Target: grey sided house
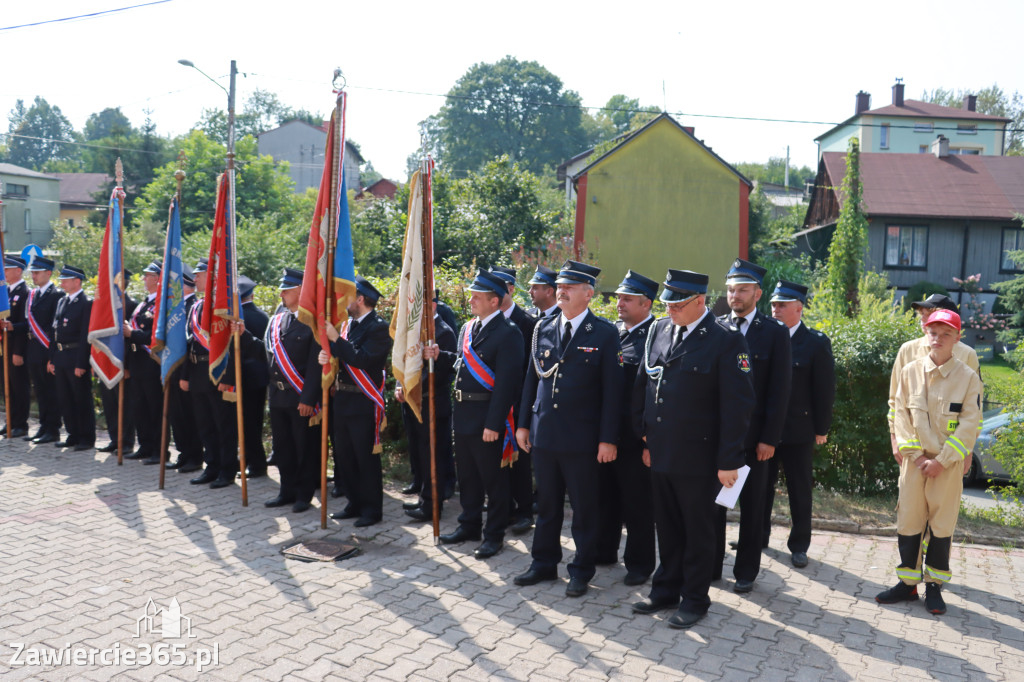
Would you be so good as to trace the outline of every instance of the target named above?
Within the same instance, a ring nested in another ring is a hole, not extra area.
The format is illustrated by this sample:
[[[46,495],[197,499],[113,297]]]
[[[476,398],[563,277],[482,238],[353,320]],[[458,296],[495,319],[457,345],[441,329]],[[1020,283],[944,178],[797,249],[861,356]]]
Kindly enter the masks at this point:
[[[990,284],[1012,278],[1023,270],[1007,256],[1010,251],[1024,250],[1024,232],[1019,216],[1024,213],[1024,157],[949,154],[947,141],[942,135],[932,143],[932,153],[861,153],[860,174],[863,191],[863,209],[869,222],[867,270],[885,273],[900,297],[922,279],[944,286],[961,305],[969,299],[955,281],[980,273],[986,312],[990,312],[996,297]],[[803,229],[797,236],[797,249],[817,260],[825,260],[844,199],[840,190],[846,170],[846,154],[826,151],[821,158]]]

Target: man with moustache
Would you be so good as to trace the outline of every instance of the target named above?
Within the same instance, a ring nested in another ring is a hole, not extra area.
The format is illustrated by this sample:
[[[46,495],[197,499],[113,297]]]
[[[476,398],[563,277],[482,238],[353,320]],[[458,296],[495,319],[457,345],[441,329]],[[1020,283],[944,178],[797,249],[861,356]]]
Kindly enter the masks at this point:
[[[441,543],[448,544],[484,540],[473,552],[478,559],[490,558],[501,551],[508,520],[510,499],[509,478],[502,470],[515,456],[512,409],[522,383],[522,337],[517,327],[502,315],[500,307],[507,290],[505,280],[481,268],[470,286],[470,309],[474,317],[463,325],[457,344],[458,359],[455,365],[454,443],[462,509],[456,530],[440,537]],[[424,349],[424,359],[438,358],[447,353],[436,346]],[[485,496],[487,501],[487,522],[483,523]]]
[[[0,434],[12,438],[20,438],[28,435],[28,423],[30,396],[29,376],[25,358],[28,343],[26,313],[29,289],[23,278],[23,272],[26,265],[24,260],[17,256],[4,256],[5,280],[8,284],[9,292],[10,312],[8,317],[0,323],[8,339],[7,350],[10,356],[6,364],[7,369],[10,373],[10,405],[11,424],[5,424]]]
[[[617,564],[623,524],[628,532],[622,560],[628,572],[623,582],[631,587],[644,583],[655,569],[655,537],[650,468],[642,462],[643,442],[633,427],[632,408],[633,386],[642,360],[648,331],[654,320],[650,310],[658,290],[658,283],[630,269],[616,290],[618,321],[616,325],[622,350],[624,377],[620,416],[620,429],[617,458],[600,469],[600,528],[597,565]]]
[[[29,273],[35,287],[29,293],[29,299],[26,306],[26,319],[28,327],[28,343],[25,358],[39,410],[40,426],[36,434],[23,438],[37,444],[44,444],[58,441],[61,418],[54,376],[46,370],[49,362],[54,317],[57,304],[62,295],[55,288],[51,280],[55,265],[53,260],[37,255],[29,265]]]
[[[562,558],[561,533],[566,491],[573,509],[572,533],[577,552],[568,567],[567,597],[584,597],[595,572],[599,531],[599,498],[596,484],[601,466],[616,460],[623,378],[618,332],[611,323],[598,317],[589,309],[600,268],[567,259],[556,280],[560,314],[537,322],[520,407],[523,423],[517,426],[517,439],[521,449],[532,453],[537,482],[538,513],[530,569],[513,579],[516,585],[526,586],[557,579],[557,567]]]
[[[66,264],[61,270],[59,281],[65,295],[57,304],[54,318],[48,372],[54,376],[63,419],[67,432],[67,439],[54,444],[58,447],[72,447],[74,451],[92,450],[95,440],[95,416],[91,389],[90,348],[87,340],[92,301],[81,289],[86,276],[82,270]]]
[[[744,463],[744,440],[755,401],[749,354],[744,337],[731,325],[715,318],[705,306],[708,275],[682,270],[668,270],[661,299],[667,304],[668,317],[659,319],[649,328],[643,363],[638,371],[633,403],[634,425],[645,441],[644,462],[650,466],[660,564],[653,577],[649,598],[631,605],[634,613],[645,614],[676,608],[668,622],[672,628],[689,628],[703,618],[710,605],[709,592],[717,557],[713,552],[716,534],[715,499],[722,486],[732,488]]]
[[[757,400],[751,416],[745,442],[745,455],[750,471],[740,494],[740,531],[734,568],[734,593],[751,592],[760,570],[763,545],[763,521],[769,462],[779,441],[786,415],[792,377],[791,355],[789,334],[782,324],[758,311],[756,305],[762,294],[762,284],[766,269],[743,259],[736,259],[726,279],[728,304],[732,312],[721,319],[737,327],[748,345],[752,380]],[[717,564],[714,578],[721,578],[721,566],[724,560],[726,518],[725,507],[718,509],[716,548]]]

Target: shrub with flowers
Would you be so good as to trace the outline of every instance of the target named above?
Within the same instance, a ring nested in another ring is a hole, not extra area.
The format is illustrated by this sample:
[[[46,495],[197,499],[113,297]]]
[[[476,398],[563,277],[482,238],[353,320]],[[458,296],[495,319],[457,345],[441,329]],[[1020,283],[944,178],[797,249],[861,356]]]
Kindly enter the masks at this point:
[[[997,332],[1006,328],[1006,322],[993,314],[985,312],[985,304],[978,296],[981,292],[981,274],[979,273],[963,279],[953,278],[954,282],[970,296],[969,301],[965,304],[966,310],[961,312],[965,326],[980,332],[992,331]]]

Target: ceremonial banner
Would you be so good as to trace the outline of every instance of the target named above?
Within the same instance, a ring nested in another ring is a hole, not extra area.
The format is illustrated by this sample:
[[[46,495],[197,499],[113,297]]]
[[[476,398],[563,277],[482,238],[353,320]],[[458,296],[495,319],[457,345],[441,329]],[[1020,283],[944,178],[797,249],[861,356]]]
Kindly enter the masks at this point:
[[[233,318],[235,311],[240,311],[234,268],[234,241],[231,229],[230,213],[233,209],[233,190],[228,172],[219,177],[215,217],[210,249],[204,305],[202,311],[201,328],[209,337],[209,378],[215,385],[221,383],[228,368],[230,356],[231,333],[229,321]]]
[[[120,382],[124,371],[125,343],[123,333],[124,314],[123,309],[123,290],[124,286],[121,247],[122,230],[121,219],[121,203],[125,194],[119,186],[113,190],[109,203],[106,229],[101,249],[96,290],[91,312],[87,338],[90,345],[90,363],[97,376],[107,388],[112,388]]]
[[[339,121],[336,112],[332,114],[328,136],[324,167],[319,188],[318,197],[310,232],[302,287],[300,292],[298,316],[299,320],[311,327],[321,348],[329,352],[329,344],[325,331],[328,311],[331,310],[330,323],[338,329],[347,318],[347,305],[355,298],[354,263],[344,167],[345,107],[342,93]],[[338,364],[325,365],[322,381],[325,386],[333,382]],[[334,244],[334,262],[328,263],[328,246]],[[336,219],[332,225],[331,216],[332,205],[336,210]],[[333,306],[327,304],[330,289]]]
[[[410,182],[411,190],[408,207],[408,220],[403,249],[403,262],[396,309],[390,325],[390,332],[394,342],[392,357],[393,373],[405,393],[406,403],[415,415],[418,421],[422,422],[421,408],[423,384],[422,377],[424,363],[422,355],[425,317],[431,314],[433,293],[424,291],[423,231],[431,227],[424,224],[424,201],[429,215],[430,196],[424,196],[422,170],[416,170]],[[430,171],[428,166],[427,177],[429,182]]]
[[[157,312],[153,327],[152,348],[161,365],[161,378],[164,385],[172,371],[184,360],[186,349],[186,329],[187,323],[183,287],[184,264],[182,259],[181,244],[180,207],[176,196],[171,201],[170,215],[164,253],[161,282],[156,305]]]

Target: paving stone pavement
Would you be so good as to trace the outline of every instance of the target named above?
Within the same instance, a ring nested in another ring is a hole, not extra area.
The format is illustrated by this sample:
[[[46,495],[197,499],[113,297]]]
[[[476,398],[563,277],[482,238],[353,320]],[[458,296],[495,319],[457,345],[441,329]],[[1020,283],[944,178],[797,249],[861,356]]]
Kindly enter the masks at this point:
[[[383,523],[360,531],[347,520],[319,529],[319,509],[301,514],[265,509],[262,502],[277,495],[273,478],[249,481],[250,507],[241,507],[239,486],[221,490],[189,485],[188,476],[169,471],[165,491],[157,490],[157,468],[130,461],[118,468],[115,456],[0,440],[0,674],[4,679],[83,680],[344,680],[661,680],[973,679],[1018,680],[1024,679],[1024,550],[956,545],[953,583],[945,591],[950,612],[939,618],[926,613],[922,602],[879,607],[873,595],[893,583],[897,552],[893,538],[815,532],[807,569],[791,567],[783,529],[777,528],[754,591],[744,596],[733,594],[731,578],[714,584],[710,614],[689,632],[669,629],[665,612],[653,617],[633,615],[628,606],[647,592],[622,585],[623,566],[601,567],[584,599],[565,598],[565,568],[559,581],[520,589],[511,579],[529,566],[529,537],[511,539],[503,553],[485,562],[472,557],[473,543],[452,548],[434,547],[428,525],[404,523],[400,494],[388,491]],[[285,559],[279,551],[300,539],[338,539],[361,546],[362,555],[337,563],[306,563]],[[185,620],[180,639],[162,618],[175,598]],[[457,504],[446,508],[441,532],[454,529]],[[145,666],[129,658],[148,653],[154,660]],[[199,673],[195,660],[213,655]],[[563,547],[570,556],[567,518]],[[59,666],[45,656],[66,656]]]

